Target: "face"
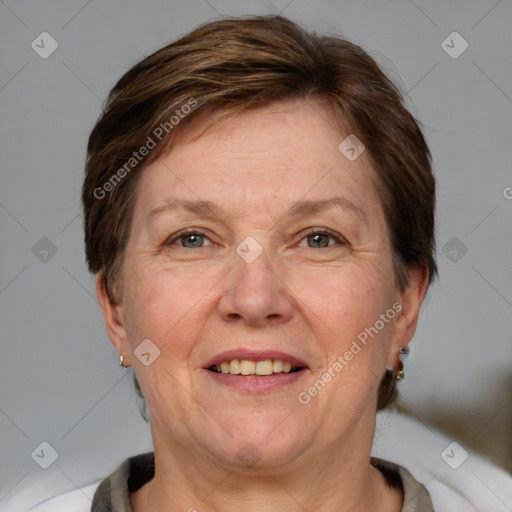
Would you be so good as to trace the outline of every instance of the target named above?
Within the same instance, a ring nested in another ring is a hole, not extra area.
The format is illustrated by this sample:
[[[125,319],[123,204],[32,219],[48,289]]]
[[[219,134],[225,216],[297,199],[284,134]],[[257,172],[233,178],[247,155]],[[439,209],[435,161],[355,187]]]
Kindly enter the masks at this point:
[[[378,384],[387,365],[395,363],[394,355],[410,338],[400,305],[405,297],[396,290],[387,226],[365,152],[352,162],[337,148],[344,138],[328,111],[319,104],[287,101],[218,122],[196,140],[193,126],[181,134],[172,150],[147,167],[141,176],[123,268],[121,297],[118,306],[105,306],[111,339],[135,370],[150,410],[154,442],[186,447],[187,453],[233,466],[244,464],[247,456],[257,458],[264,467],[280,467],[330,450],[334,443],[355,447],[373,432]]]

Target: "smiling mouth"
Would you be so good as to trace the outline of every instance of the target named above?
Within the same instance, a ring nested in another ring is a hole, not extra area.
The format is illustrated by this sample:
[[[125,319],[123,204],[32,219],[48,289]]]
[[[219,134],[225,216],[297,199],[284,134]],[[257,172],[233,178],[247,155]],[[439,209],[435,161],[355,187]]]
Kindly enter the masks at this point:
[[[215,373],[236,375],[245,376],[270,376],[280,374],[287,374],[299,372],[305,368],[298,366],[293,366],[290,362],[279,359],[268,359],[256,361],[244,359],[232,359],[234,360],[224,361],[222,363],[211,366],[207,369]]]

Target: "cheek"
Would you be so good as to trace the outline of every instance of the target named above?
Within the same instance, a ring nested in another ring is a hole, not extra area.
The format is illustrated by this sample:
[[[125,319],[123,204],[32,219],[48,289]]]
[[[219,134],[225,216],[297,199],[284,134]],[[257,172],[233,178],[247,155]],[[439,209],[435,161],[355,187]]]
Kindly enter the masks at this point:
[[[316,365],[309,385],[314,386],[313,393],[322,386],[316,384],[319,379],[328,379],[327,392],[319,392],[318,405],[323,404],[334,411],[347,407],[358,408],[376,396],[386,358],[393,322],[383,323],[379,316],[392,308],[393,295],[392,278],[385,269],[385,264],[381,262],[374,265],[350,265],[345,268],[327,271],[324,279],[316,279],[304,281],[299,292],[307,306],[302,313],[307,317],[322,356]]]
[[[177,269],[165,270],[148,265],[134,266],[127,266],[127,278],[124,295],[128,338],[133,350],[144,339],[149,338],[159,347],[163,360],[187,360],[204,326],[209,306],[208,291],[216,281],[210,282],[206,274],[190,276],[184,274]]]
[[[183,293],[176,293],[180,286],[170,273],[159,272],[149,267],[139,268],[127,265],[123,298],[125,306],[127,331],[131,344],[136,343],[139,338],[149,338],[159,345],[176,323],[179,318],[184,315],[183,311],[186,301]]]
[[[172,273],[146,268],[127,268],[128,277],[124,289],[124,300],[126,316],[126,327],[129,345],[134,356],[133,365],[148,404],[157,404],[170,389],[177,393],[179,389],[178,381],[188,387],[187,364],[197,336],[196,327],[199,322],[191,320],[190,315],[193,310],[193,294],[184,293],[184,287]],[[146,366],[143,360],[137,360],[138,348],[142,341],[148,339],[158,348],[155,349],[150,345],[151,356],[158,354],[150,365]],[[152,410],[153,415],[159,411]]]
[[[326,332],[336,336],[340,334],[353,335],[359,330],[371,325],[378,319],[379,315],[391,307],[393,296],[392,280],[379,264],[372,266],[367,265],[361,266],[354,264],[343,268],[325,269],[314,274],[305,275],[297,274],[294,289],[298,298],[298,306],[302,303],[311,310],[307,317],[318,317],[318,324],[323,324]],[[340,338],[336,337],[334,342]]]

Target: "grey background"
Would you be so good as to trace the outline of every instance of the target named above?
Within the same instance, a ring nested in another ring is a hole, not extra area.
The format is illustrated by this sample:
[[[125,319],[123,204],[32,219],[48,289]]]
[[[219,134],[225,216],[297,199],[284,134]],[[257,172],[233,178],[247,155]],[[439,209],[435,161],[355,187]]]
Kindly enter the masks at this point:
[[[438,235],[440,282],[430,290],[406,366],[406,379],[401,386],[401,407],[417,420],[438,426],[469,449],[477,450],[508,471],[512,471],[512,232],[512,129],[512,3],[508,1],[360,1],[230,1],[226,0],[160,1],[0,1],[0,228],[0,314],[1,330],[0,391],[0,510],[23,510],[36,495],[42,499],[103,477],[127,456],[151,449],[149,430],[138,414],[130,372],[118,367],[117,355],[106,335],[93,284],[84,262],[79,199],[87,137],[114,82],[135,62],[203,22],[224,15],[283,13],[308,27],[344,36],[368,50],[401,87],[414,114],[422,121],[433,155],[438,184]],[[30,455],[45,440],[58,452],[58,458],[46,471],[38,466]],[[60,45],[52,55],[43,60],[30,46],[46,30]],[[455,60],[440,45],[455,30],[470,44],[467,50]]]

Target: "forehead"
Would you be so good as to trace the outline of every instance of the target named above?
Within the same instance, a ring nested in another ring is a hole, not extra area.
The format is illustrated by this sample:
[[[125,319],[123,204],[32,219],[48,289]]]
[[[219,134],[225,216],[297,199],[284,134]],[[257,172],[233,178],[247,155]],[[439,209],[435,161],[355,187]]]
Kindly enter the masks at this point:
[[[180,159],[185,152],[190,157],[188,149],[192,148],[198,157],[213,162],[219,158],[239,161],[247,169],[261,167],[262,172],[267,169],[266,160],[274,170],[292,163],[304,170],[311,162],[315,168],[320,164],[326,165],[334,163],[333,156],[338,156],[338,146],[342,139],[342,133],[333,114],[326,105],[316,101],[291,100],[280,102],[276,102],[264,107],[244,111],[235,115],[223,117],[203,132],[204,126],[208,126],[207,114],[177,134],[173,149],[174,159]]]
[[[342,194],[362,209],[378,208],[378,201],[372,181],[372,169],[364,152],[352,162],[340,151],[339,146],[346,136],[340,129],[333,114],[321,102],[291,101],[272,104],[267,107],[243,112],[216,122],[205,131],[200,118],[177,134],[172,150],[158,158],[143,171],[139,202],[144,210],[153,209],[166,200],[166,195],[192,200],[220,202],[227,208],[231,206],[265,203],[268,210],[269,203],[293,203],[299,200],[317,200]]]

